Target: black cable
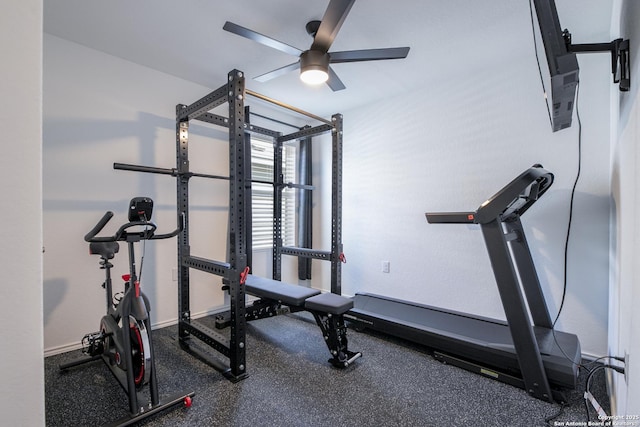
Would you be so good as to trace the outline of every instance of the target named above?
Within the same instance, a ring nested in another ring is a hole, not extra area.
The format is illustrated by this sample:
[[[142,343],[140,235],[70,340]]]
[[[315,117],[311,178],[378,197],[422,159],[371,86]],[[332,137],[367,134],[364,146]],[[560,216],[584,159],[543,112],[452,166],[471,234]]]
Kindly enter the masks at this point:
[[[624,358],[617,356],[613,356],[608,355],[604,356],[601,356],[582,366],[590,372],[588,366],[596,363],[601,360],[608,359],[613,359],[621,362],[625,362]]]
[[[573,216],[575,192],[581,174],[582,152],[582,129],[579,111],[579,92],[580,86],[578,82],[576,89],[576,99],[575,103],[576,109],[576,113],[578,124],[578,163],[576,176],[572,187],[570,199],[569,213],[566,237],[564,251],[564,274],[563,278],[564,282],[563,291],[561,302],[557,315],[553,323],[553,327],[554,327],[560,316],[565,300],[567,287],[568,267],[568,250]]]
[[[564,247],[564,255],[563,290],[560,305],[556,316],[552,324],[552,333],[555,343],[565,358],[575,364],[572,358],[566,354],[564,350],[560,345],[557,339],[555,331],[555,326],[562,312],[566,297],[568,281],[568,252],[573,216],[575,192],[581,174],[582,152],[582,128],[579,110],[579,83],[576,88],[576,98],[575,102],[578,125],[578,162],[576,176],[571,190],[567,229]],[[577,363],[577,366],[582,366],[582,363]]]
[[[564,410],[568,405],[565,403],[561,403],[560,405],[560,409],[554,414],[549,416],[544,419],[546,425],[552,426],[551,422],[559,417],[563,414]]]

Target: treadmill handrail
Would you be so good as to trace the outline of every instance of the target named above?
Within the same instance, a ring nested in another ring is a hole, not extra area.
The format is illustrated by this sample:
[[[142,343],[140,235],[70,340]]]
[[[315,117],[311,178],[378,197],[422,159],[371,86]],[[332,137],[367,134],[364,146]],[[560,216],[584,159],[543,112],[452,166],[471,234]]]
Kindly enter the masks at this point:
[[[520,216],[534,204],[549,188],[553,183],[554,175],[539,164],[535,164],[521,174],[484,202],[480,206],[475,212],[452,212],[430,213],[425,214],[429,223],[469,223],[484,224],[500,218],[504,222],[512,216]]]
[[[481,205],[478,209],[476,216],[479,223],[485,223],[493,220],[500,215],[503,221],[508,219],[509,216],[514,215],[520,216],[527,210],[549,189],[553,182],[554,178],[553,174],[545,169],[539,164],[535,164],[530,168],[522,173]],[[529,188],[529,193],[525,194],[525,191]]]
[[[429,223],[475,223],[475,212],[442,212],[438,213],[425,213],[426,218]]]

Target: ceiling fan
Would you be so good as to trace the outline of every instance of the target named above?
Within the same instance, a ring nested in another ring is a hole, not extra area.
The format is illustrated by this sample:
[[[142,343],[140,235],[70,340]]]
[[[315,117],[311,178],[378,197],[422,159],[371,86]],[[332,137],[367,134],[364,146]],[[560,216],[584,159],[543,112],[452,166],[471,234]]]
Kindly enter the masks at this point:
[[[298,61],[258,76],[253,79],[262,82],[267,81],[297,69],[301,71],[300,78],[305,82],[311,84],[320,84],[325,82],[335,92],[346,88],[329,64],[407,58],[410,47],[356,50],[337,52],[328,52],[355,0],[330,0],[329,4],[321,21],[314,20],[306,23],[306,30],[314,38],[310,49],[303,51],[297,48],[236,24],[227,21],[222,28],[227,31],[289,54],[300,57]]]

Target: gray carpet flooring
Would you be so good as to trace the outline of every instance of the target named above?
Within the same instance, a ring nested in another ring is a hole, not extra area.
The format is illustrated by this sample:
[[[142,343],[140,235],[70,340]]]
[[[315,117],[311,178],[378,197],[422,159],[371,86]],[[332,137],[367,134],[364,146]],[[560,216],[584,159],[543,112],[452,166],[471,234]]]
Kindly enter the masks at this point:
[[[562,407],[529,397],[524,391],[434,360],[426,348],[375,333],[348,332],[350,349],[363,352],[363,357],[346,370],[334,369],[327,361],[329,353],[311,316],[298,313],[250,322],[247,328],[247,378],[237,383],[230,382],[208,365],[178,347],[176,326],[152,331],[161,398],[183,392],[195,392],[192,407],[163,412],[145,421],[146,426],[400,426],[545,426],[587,421],[583,395],[586,375],[582,375],[580,388],[570,393],[570,402],[554,420],[546,423],[544,419],[558,413]],[[61,372],[58,365],[81,356],[80,350],[45,358],[46,421],[48,426],[91,426],[105,424],[127,414],[127,396],[101,361]],[[601,404],[607,408],[603,369],[592,378],[591,390]],[[590,416],[593,421],[598,416],[591,410]],[[202,319],[205,324],[212,319]]]

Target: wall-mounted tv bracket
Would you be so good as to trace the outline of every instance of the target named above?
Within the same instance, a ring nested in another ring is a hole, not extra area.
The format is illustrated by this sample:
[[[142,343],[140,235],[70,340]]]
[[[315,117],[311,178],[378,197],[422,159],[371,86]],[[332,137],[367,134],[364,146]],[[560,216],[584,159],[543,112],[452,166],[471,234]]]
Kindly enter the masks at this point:
[[[613,82],[619,84],[620,91],[628,91],[630,88],[630,79],[629,40],[620,38],[614,40],[608,43],[571,44],[571,33],[565,29],[563,33],[568,52],[582,53],[610,52],[613,78]]]

